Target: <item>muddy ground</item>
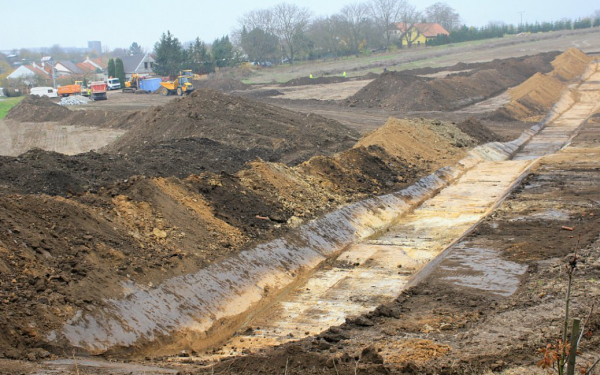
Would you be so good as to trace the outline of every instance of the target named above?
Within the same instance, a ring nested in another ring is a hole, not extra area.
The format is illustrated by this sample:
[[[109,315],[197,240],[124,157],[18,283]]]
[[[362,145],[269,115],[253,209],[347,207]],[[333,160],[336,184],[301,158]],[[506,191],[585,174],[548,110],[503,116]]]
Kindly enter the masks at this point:
[[[89,305],[102,306],[103,299],[123,295],[116,282],[130,280],[151,286],[173,276],[184,275],[258,243],[277,237],[287,230],[349,202],[400,189],[437,168],[456,162],[474,144],[514,137],[530,123],[502,119],[491,122],[477,111],[405,113],[406,121],[386,120],[395,111],[343,108],[337,103],[312,103],[304,101],[279,101],[284,106],[303,110],[297,112],[213,91],[198,90],[193,96],[168,102],[159,95],[135,95],[123,102],[97,105],[111,120],[102,126],[130,130],[102,152],[69,156],[34,149],[16,158],[2,157],[0,216],[3,230],[0,234],[0,326],[5,334],[0,339],[0,358],[40,360],[56,355],[69,356],[45,342],[44,334]],[[485,317],[528,307],[537,300],[523,291],[531,287],[525,279],[518,294],[507,299],[474,294],[471,290],[424,284],[399,297],[402,307],[394,305],[358,324],[352,323],[317,338],[275,349],[272,354],[233,359],[214,368],[184,367],[181,371],[196,373],[322,373],[386,373],[390,371],[412,373],[468,373],[466,362],[476,364],[471,372],[515,366],[524,352],[510,351],[493,363],[480,350],[461,347],[457,334],[480,327]],[[507,214],[504,221],[481,226],[490,241],[502,241],[506,231],[514,231],[520,243],[533,236],[539,242],[571,246],[573,239],[556,235],[543,236],[549,225],[545,220],[532,224],[535,237],[522,225],[507,224],[513,217]],[[579,189],[569,205],[577,206],[594,199],[595,188],[561,185],[566,177],[557,173],[550,167],[541,167],[526,181],[535,189],[538,185],[531,180],[557,180],[546,187],[554,194],[568,196],[568,189]],[[540,253],[531,258],[503,249],[502,256],[529,266],[530,273],[554,263],[540,261],[564,256],[566,252]],[[588,234],[584,239],[585,257],[596,256],[592,243],[599,213],[580,216]],[[449,313],[433,313],[435,303],[455,296],[456,304],[447,306]],[[450,335],[427,335],[441,329],[440,316],[449,316]],[[582,166],[566,159],[564,169],[576,180]],[[23,110],[21,114],[24,121],[57,119]],[[65,112],[57,116],[75,124],[84,116]],[[127,111],[160,102],[166,105],[139,112]],[[9,362],[14,373],[30,371],[15,362]],[[519,200],[533,189],[524,187],[513,195]],[[424,318],[432,319],[431,331],[422,333]],[[395,347],[413,354],[394,359]],[[361,356],[366,342],[376,345]],[[405,336],[424,341],[400,342]],[[398,131],[404,132],[411,137],[398,137]],[[94,112],[93,119],[101,118],[101,112]],[[324,115],[306,115],[304,110]],[[424,357],[424,363],[412,359]],[[486,349],[490,344],[479,340]],[[344,353],[338,360],[331,357]]]
[[[600,295],[600,210],[597,187],[600,182],[597,143],[590,142],[590,136],[597,137],[600,128],[596,122],[586,125],[567,151],[544,159],[494,213],[469,235],[454,246],[454,254],[467,249],[486,249],[488,256],[527,270],[519,279],[516,293],[507,296],[487,288],[485,279],[494,280],[493,266],[487,271],[473,271],[474,281],[452,279],[454,269],[460,266],[452,255],[447,256],[422,283],[406,291],[390,304],[380,306],[372,313],[349,319],[343,325],[331,328],[322,334],[258,353],[226,360],[216,365],[180,364],[176,367],[181,373],[200,374],[267,374],[284,372],[290,374],[542,374],[547,373],[536,364],[544,358],[540,350],[560,339],[567,283],[567,270],[576,250],[577,256],[570,316],[581,318],[585,325],[579,361],[581,367],[589,366],[600,354],[600,315],[596,309]]]

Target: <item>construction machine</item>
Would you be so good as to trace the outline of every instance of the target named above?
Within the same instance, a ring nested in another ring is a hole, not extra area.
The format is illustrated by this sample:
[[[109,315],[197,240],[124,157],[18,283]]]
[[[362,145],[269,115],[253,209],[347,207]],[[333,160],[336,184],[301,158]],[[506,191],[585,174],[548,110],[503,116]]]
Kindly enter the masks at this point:
[[[91,98],[93,101],[102,100],[107,100],[107,92],[108,86],[106,82],[102,81],[99,81],[95,82],[91,82],[90,84],[91,94]]]
[[[139,74],[135,73],[133,73],[130,80],[125,82],[125,87],[121,90],[124,92],[130,92],[135,93],[139,88],[140,90],[140,78]]]
[[[179,72],[179,76],[173,81],[161,82],[160,85],[164,87],[163,94],[166,95],[176,94],[180,96],[184,94],[189,94],[194,91],[194,87],[192,83],[193,74],[191,70],[184,70]]]

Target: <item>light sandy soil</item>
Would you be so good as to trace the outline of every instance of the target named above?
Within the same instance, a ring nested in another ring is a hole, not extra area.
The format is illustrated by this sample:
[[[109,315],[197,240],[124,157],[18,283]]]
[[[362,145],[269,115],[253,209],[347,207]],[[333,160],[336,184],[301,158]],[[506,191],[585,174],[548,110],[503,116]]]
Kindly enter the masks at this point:
[[[44,123],[24,123],[8,120],[0,120],[0,155],[5,156],[17,156],[33,148],[38,148],[70,155],[76,154],[98,149],[112,142],[126,132],[124,130],[114,129],[105,129],[93,127],[66,125],[48,122]]]
[[[343,100],[353,95],[373,80],[361,80],[359,81],[351,81],[339,83],[301,86],[284,87],[276,86],[267,86],[263,89],[274,89],[284,94],[277,98],[283,99],[300,100],[307,100],[311,99],[322,100]]]

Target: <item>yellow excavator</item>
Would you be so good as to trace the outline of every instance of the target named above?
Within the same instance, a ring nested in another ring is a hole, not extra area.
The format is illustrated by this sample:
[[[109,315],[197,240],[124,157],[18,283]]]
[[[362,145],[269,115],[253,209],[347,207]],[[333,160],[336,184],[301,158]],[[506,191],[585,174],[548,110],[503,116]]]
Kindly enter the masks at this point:
[[[179,76],[174,81],[162,82],[159,84],[164,87],[163,94],[168,95],[176,94],[181,97],[184,94],[189,94],[194,91],[194,87],[192,83],[192,80],[194,76],[191,70],[184,70],[179,72]]]
[[[139,88],[140,90],[140,79],[139,74],[135,73],[132,73],[130,81],[125,81],[125,87],[121,90],[124,92],[131,92],[135,93]]]

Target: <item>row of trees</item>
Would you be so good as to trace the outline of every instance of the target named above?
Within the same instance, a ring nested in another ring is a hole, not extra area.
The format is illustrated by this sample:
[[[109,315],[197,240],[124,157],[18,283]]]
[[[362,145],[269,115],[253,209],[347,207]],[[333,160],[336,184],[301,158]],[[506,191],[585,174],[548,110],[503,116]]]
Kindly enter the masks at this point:
[[[508,25],[501,22],[493,22],[481,28],[463,26],[451,32],[450,35],[439,35],[428,45],[444,45],[444,44],[503,37],[506,35],[512,35],[522,33],[534,33],[567,30],[582,29],[600,26],[600,11],[597,11],[594,17],[589,17],[575,20],[565,19],[555,22],[529,23],[525,23],[521,25]]]
[[[122,84],[124,84],[126,75],[125,76],[124,64],[121,58],[112,59],[112,58],[108,60],[107,69],[107,73],[109,77],[118,78]]]
[[[158,75],[171,76],[177,75],[180,70],[191,69],[196,73],[203,74],[209,73],[214,71],[216,67],[236,66],[240,60],[239,51],[235,49],[228,36],[224,36],[215,40],[212,44],[210,49],[200,38],[196,38],[193,42],[189,43],[185,46],[168,30],[167,33],[163,33],[160,39],[154,46],[155,61],[154,70]]]
[[[368,2],[349,4],[342,8],[340,12],[331,16],[313,18],[311,12],[306,8],[291,4],[283,3],[270,8],[254,10],[243,15],[238,21],[238,25],[232,33],[234,41],[251,61],[285,60],[291,63],[299,57],[316,57],[358,54],[362,51],[387,48],[394,44],[401,45],[398,40],[409,36],[405,33],[394,39],[395,32],[390,26],[394,23],[404,23],[409,27],[419,22],[437,22],[450,31],[460,27],[461,22],[459,14],[447,4],[439,2],[421,11],[406,0],[369,0]]]

